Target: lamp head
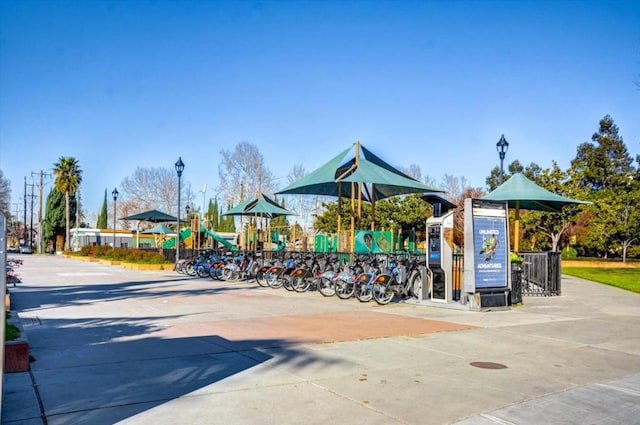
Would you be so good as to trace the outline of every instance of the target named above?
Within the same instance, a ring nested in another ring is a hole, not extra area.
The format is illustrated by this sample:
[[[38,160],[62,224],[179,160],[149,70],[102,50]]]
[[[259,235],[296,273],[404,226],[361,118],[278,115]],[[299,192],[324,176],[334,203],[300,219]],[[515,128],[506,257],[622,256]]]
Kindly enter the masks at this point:
[[[112,194],[114,201],[116,201],[118,197],[119,193],[117,189],[118,188],[114,188],[112,192]]]
[[[178,160],[175,164],[175,167],[178,177],[181,177],[182,173],[184,169],[185,165],[182,160],[180,156]]]
[[[498,152],[502,157],[508,150],[509,144],[506,140],[504,136],[505,135],[502,135],[499,141],[498,143],[497,141],[496,147]]]

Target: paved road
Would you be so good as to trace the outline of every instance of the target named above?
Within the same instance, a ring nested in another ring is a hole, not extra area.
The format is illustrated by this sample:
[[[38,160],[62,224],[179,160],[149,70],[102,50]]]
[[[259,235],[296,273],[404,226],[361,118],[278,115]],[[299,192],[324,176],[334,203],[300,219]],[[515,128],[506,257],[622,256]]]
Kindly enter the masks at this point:
[[[25,327],[34,360],[30,372],[5,374],[1,424],[24,425],[57,424],[349,424],[640,424],[640,295],[573,278],[563,278],[563,296],[524,299],[524,305],[507,311],[473,312],[408,304],[376,305],[259,287],[250,283],[215,282],[209,279],[188,278],[169,271],[145,272],[51,256],[27,256],[19,272],[24,282],[11,289],[13,305]]]

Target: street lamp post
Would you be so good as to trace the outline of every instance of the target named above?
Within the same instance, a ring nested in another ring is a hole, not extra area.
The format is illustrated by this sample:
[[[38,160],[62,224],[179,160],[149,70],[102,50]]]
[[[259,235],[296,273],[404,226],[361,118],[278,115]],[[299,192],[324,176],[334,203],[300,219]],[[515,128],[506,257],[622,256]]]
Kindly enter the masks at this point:
[[[175,164],[175,168],[178,176],[178,194],[177,217],[177,225],[176,248],[176,259],[175,257],[176,264],[179,260],[180,255],[179,251],[180,247],[180,207],[181,185],[181,176],[185,166],[180,156],[178,160]]]
[[[114,202],[114,207],[113,228],[113,247],[115,250],[116,244],[116,204],[119,193],[116,187],[112,192],[112,194]]]
[[[503,164],[505,156],[508,150],[509,144],[506,140],[504,136],[505,135],[502,135],[499,141],[496,145],[497,150],[499,154],[500,162],[500,183],[504,183],[504,177]]]

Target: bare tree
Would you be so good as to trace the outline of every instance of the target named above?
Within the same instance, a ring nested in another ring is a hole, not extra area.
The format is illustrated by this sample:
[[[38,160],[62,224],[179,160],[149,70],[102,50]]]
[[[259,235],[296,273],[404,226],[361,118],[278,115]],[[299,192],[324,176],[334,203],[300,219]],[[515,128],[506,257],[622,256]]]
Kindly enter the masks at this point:
[[[147,168],[138,167],[130,177],[126,177],[120,184],[122,197],[122,200],[118,199],[118,206],[121,212],[125,210],[125,204],[129,210],[137,206],[137,212],[141,212],[141,210],[158,209],[173,215],[177,214],[177,202],[178,178],[175,172],[168,168],[155,167]],[[183,180],[181,183],[181,198],[185,205],[193,200],[193,194],[190,185]]]
[[[315,212],[316,206],[321,202],[318,200],[327,198],[314,195],[304,194],[300,194],[298,195],[285,195],[291,198],[287,208],[298,213],[299,220],[304,228],[308,228],[312,227],[312,214]],[[295,164],[287,176],[288,183],[291,184],[303,178],[307,173],[303,165],[299,164]]]
[[[457,177],[449,174],[445,174],[442,180],[442,187],[447,193],[447,199],[455,203],[459,201],[463,192],[469,188],[467,179],[464,177]]]
[[[11,189],[10,182],[7,178],[6,179],[2,170],[0,170],[0,213],[5,214],[8,218],[10,215],[10,209]]]
[[[275,188],[275,179],[272,172],[265,165],[263,156],[257,147],[247,141],[238,143],[233,152],[228,150],[220,150],[221,161],[218,166],[220,183],[220,191],[224,204],[229,205],[234,205],[246,198],[252,198],[258,196],[261,192],[268,195],[272,194]]]
[[[400,169],[402,172],[419,181],[422,181],[422,176],[421,167],[417,164],[410,164],[408,168],[402,168]]]

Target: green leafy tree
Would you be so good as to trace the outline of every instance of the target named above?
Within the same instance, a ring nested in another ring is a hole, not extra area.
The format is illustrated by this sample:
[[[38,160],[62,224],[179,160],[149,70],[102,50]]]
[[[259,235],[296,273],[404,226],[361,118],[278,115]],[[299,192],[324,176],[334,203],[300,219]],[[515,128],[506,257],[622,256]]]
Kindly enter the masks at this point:
[[[55,251],[62,247],[65,234],[65,195],[54,187],[52,188],[47,197],[45,215],[43,221],[43,240],[48,243],[51,242]],[[75,209],[75,202],[72,207]]]
[[[226,216],[222,215],[222,211],[220,208],[218,211],[218,228],[215,230],[219,232],[224,232],[235,233],[236,231],[235,224],[235,220],[233,216]],[[228,206],[227,210],[231,208],[231,206]]]
[[[108,227],[108,218],[107,195],[107,190],[105,189],[103,204],[99,215],[97,219],[96,228],[101,229],[107,229]]]
[[[278,216],[271,219],[270,223],[270,227],[273,231],[277,231],[281,235],[283,235],[290,239],[291,233],[290,224],[286,216]],[[284,200],[280,201],[275,196],[274,201],[279,204],[282,208],[286,208]]]
[[[211,230],[217,231],[219,228],[219,208],[218,204],[217,197],[214,203],[210,198],[207,210],[205,214],[205,219],[206,227]]]
[[[395,197],[378,201],[375,206],[376,210],[376,230],[383,229],[395,229],[399,227],[406,230],[412,229],[418,232],[425,232],[426,222],[430,209],[429,204],[422,200],[420,195],[413,194],[401,197]],[[332,233],[337,231],[338,202],[323,203],[323,213],[316,216],[314,226],[317,231]],[[357,211],[351,211],[351,203],[349,199],[343,198],[341,208],[342,231],[349,228],[352,214],[356,219]],[[361,218],[355,221],[356,229],[368,229],[371,218],[371,205],[363,202]]]
[[[592,205],[586,208],[584,213],[590,217],[589,225],[582,227],[584,233],[579,236],[588,251],[607,257],[618,252],[625,257],[627,248],[638,239],[635,225],[636,215],[630,208],[637,209],[638,189],[635,180],[639,169],[633,166],[633,161],[614,121],[610,116],[606,115],[600,122],[598,131],[592,135],[592,142],[585,142],[578,146],[576,156],[571,163],[570,174],[580,188],[582,196],[587,200],[593,201]]]
[[[82,181],[82,171],[77,160],[72,157],[60,157],[58,161],[54,165],[53,169],[55,177],[54,187],[65,195],[65,226],[66,230],[65,234],[64,249],[69,251],[71,214],[70,200],[71,194],[74,194],[79,188]]]
[[[493,191],[496,188],[501,185],[501,181],[500,168],[496,166],[490,171],[490,176],[486,178],[486,184],[489,192]],[[522,166],[518,160],[515,160],[509,164],[504,172],[504,181],[507,181],[510,176],[517,173],[524,172],[525,168]],[[538,166],[532,163],[529,168],[535,169]]]
[[[558,251],[562,237],[567,235],[575,222],[582,206],[564,206],[562,211],[556,213],[537,211],[529,211],[521,215],[521,224],[524,228],[523,240],[528,243],[523,244],[523,248],[534,250],[538,248],[545,248],[554,251]],[[568,173],[562,170],[554,160],[551,168],[539,171],[533,169],[528,177],[542,187],[554,193],[572,198],[576,196],[577,190],[574,183],[569,180]],[[536,246],[540,242],[540,247]]]

